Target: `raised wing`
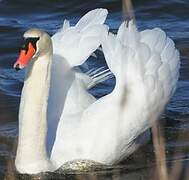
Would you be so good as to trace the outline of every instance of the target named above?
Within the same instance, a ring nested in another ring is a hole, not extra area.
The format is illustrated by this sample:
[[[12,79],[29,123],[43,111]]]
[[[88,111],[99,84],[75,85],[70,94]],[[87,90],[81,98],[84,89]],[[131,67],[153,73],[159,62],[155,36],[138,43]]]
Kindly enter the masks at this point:
[[[53,44],[53,58],[51,72],[51,80],[48,103],[48,142],[47,140],[49,154],[50,153],[54,143],[58,131],[57,128],[61,122],[61,116],[64,114],[75,114],[79,111],[81,111],[91,103],[93,102],[95,98],[87,92],[87,86],[95,84],[101,80],[107,78],[108,73],[103,73],[103,77],[102,74],[99,79],[75,72],[72,67],[79,65],[86,61],[89,56],[98,48],[101,42],[101,38],[107,29],[105,25],[103,24],[105,20],[108,13],[106,9],[96,9],[89,12],[80,19],[76,25],[71,27],[68,21],[65,19],[62,29],[55,34],[52,38]],[[60,128],[59,134],[62,136],[63,130]],[[80,116],[76,116],[75,119],[78,120]],[[63,117],[62,121],[67,119]]]
[[[53,43],[54,54],[64,57],[69,63],[72,67],[75,66],[80,65],[85,62],[88,57],[98,48],[101,42],[102,38],[104,34],[107,30],[107,27],[103,24],[105,20],[108,13],[109,12],[105,9],[96,9],[89,12],[80,19],[78,23],[74,26],[70,26],[69,22],[65,19],[62,29],[58,32],[52,37]]]
[[[105,36],[102,46],[107,63],[110,69],[116,77],[116,86],[112,93],[92,103],[84,110],[73,119],[71,118],[63,121],[59,125],[54,148],[52,152],[51,158],[59,168],[65,162],[76,159],[88,159],[107,164],[112,164],[121,160],[133,152],[138,146],[136,139],[156,120],[163,110],[169,100],[175,89],[178,78],[179,64],[179,55],[177,50],[175,49],[174,44],[165,34],[162,30],[158,29],[149,30],[149,31],[138,32],[133,22],[129,22],[128,27],[124,22],[120,28],[117,36],[110,33]],[[81,98],[77,92],[76,96]]]
[[[116,86],[114,91],[117,91],[118,98],[121,97],[119,100],[121,106],[120,111],[120,117],[118,120],[120,125],[118,130],[120,139],[124,139],[121,143],[117,145],[117,151],[120,151],[120,157],[114,157],[120,159],[126,155],[127,155],[128,149],[136,138],[153,124],[154,121],[158,119],[174,92],[179,75],[180,59],[178,50],[175,47],[174,43],[161,29],[157,28],[140,32],[137,29],[134,23],[131,20],[128,25],[124,22],[120,27],[117,36],[110,33],[107,35],[102,46],[108,66],[115,76],[116,78]]]

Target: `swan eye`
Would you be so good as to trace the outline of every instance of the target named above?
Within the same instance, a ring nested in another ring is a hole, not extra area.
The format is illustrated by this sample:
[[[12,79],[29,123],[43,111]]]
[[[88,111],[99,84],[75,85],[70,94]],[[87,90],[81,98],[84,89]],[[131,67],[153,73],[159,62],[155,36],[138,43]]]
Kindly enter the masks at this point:
[[[27,55],[29,43],[31,43],[34,49],[36,50],[37,46],[36,45],[37,41],[41,38],[37,37],[34,38],[35,37],[33,37],[31,38],[24,38],[23,42],[22,43],[21,50],[25,50],[25,52]]]

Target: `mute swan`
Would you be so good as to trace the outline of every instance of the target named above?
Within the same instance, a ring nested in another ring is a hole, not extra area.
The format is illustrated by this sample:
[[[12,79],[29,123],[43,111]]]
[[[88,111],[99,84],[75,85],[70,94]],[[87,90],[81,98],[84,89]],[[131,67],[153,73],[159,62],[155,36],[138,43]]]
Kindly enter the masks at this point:
[[[148,129],[161,113],[175,90],[179,72],[179,54],[174,45],[173,41],[165,35],[163,31],[157,28],[140,32],[136,28],[132,20],[128,24],[128,28],[124,22],[120,27],[117,35],[107,32],[107,27],[103,24],[106,18],[107,10],[103,9],[97,9],[90,12],[81,19],[75,27],[70,27],[66,20],[64,24],[63,29],[54,35],[51,39],[47,33],[37,29],[31,29],[24,33],[25,42],[19,57],[14,66],[17,70],[27,66],[27,71],[22,92],[19,116],[19,139],[15,163],[17,170],[21,173],[37,173],[47,171],[53,171],[61,167],[64,163],[76,160],[90,160],[99,163],[110,165],[118,162],[134,151],[138,146],[134,141],[144,132]],[[97,49],[102,42],[102,48],[109,68],[116,77],[116,85],[113,92],[97,100],[87,92],[86,86],[89,79],[86,75],[75,73],[72,69],[73,66],[81,64]],[[55,138],[47,144],[52,146],[49,157],[47,151],[46,145],[46,140]]]

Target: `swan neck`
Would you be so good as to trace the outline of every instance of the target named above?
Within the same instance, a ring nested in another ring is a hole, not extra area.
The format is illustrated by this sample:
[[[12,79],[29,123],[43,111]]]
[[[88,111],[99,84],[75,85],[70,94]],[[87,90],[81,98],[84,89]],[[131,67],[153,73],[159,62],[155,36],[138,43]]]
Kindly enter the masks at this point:
[[[15,164],[18,171],[22,173],[36,173],[45,171],[49,171],[52,169],[47,152],[46,147],[47,123],[47,104],[49,91],[50,81],[50,73],[52,56],[51,52],[46,54],[34,60],[31,63],[26,73],[26,77],[24,82],[24,86],[22,91],[20,107],[19,114],[19,134],[17,151]]]

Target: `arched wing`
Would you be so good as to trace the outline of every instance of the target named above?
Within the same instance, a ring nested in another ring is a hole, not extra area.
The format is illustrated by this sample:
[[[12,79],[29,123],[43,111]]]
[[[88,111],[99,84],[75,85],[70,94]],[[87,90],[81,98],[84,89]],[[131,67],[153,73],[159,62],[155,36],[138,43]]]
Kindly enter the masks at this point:
[[[75,66],[80,65],[85,62],[90,55],[99,47],[103,34],[107,31],[107,27],[103,24],[106,19],[107,13],[108,13],[106,9],[96,9],[89,12],[80,19],[78,23],[74,26],[70,26],[69,22],[65,19],[62,29],[58,32],[52,37],[53,43],[54,54],[56,54],[65,58],[69,63],[72,67]]]
[[[120,27],[117,36],[110,33],[106,35],[106,37],[102,45],[105,56],[108,66],[116,77],[116,86],[115,91],[119,89],[121,99],[119,100],[120,104],[120,118],[117,119],[120,125],[118,126],[119,138],[121,143],[117,145],[117,151],[120,151],[120,158],[126,155],[128,151],[129,144],[133,142],[137,137],[152,125],[155,120],[157,120],[160,115],[173,94],[175,90],[179,75],[180,59],[178,50],[175,47],[174,43],[161,29],[157,28],[140,32],[137,29],[134,23],[131,20],[128,25],[124,22]]]
[[[62,28],[52,37],[53,45],[53,57],[51,73],[51,80],[48,103],[48,140],[47,144],[49,153],[50,153],[56,138],[58,124],[60,123],[63,112],[69,114],[74,113],[81,109],[85,107],[89,104],[94,101],[90,94],[88,94],[87,89],[88,83],[96,81],[86,75],[76,73],[71,67],[79,65],[86,61],[89,56],[98,48],[101,42],[101,38],[103,34],[107,29],[105,25],[103,24],[105,20],[108,13],[106,9],[96,9],[89,12],[80,19],[78,23],[74,26],[70,26],[69,22],[65,20]],[[78,96],[78,92],[82,92],[82,95]],[[60,136],[63,133],[60,127]]]

